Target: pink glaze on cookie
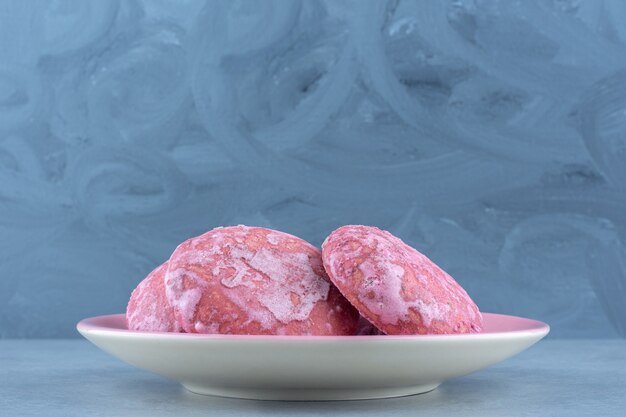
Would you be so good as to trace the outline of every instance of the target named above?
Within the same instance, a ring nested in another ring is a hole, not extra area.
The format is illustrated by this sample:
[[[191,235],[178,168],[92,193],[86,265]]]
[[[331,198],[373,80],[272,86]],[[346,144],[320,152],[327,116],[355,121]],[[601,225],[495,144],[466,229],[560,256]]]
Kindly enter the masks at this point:
[[[425,256],[396,237],[375,227],[350,225],[341,227],[330,234],[322,246],[324,266],[332,281],[359,312],[379,329],[388,335],[405,334],[435,334],[480,332],[482,328],[482,317],[476,305],[458,283],[454,279]]]
[[[126,314],[128,330],[141,331],[180,332],[183,330],[175,318],[173,309],[169,304],[165,296],[164,278],[167,267],[167,262],[166,262],[151,272],[133,291],[128,304]]]
[[[332,284],[324,271],[320,251],[305,241],[289,234],[259,227],[234,226],[217,228],[183,243],[172,254],[165,277],[166,297],[175,310],[176,318],[185,331],[197,333],[306,335],[345,335],[354,334],[358,319],[358,313]]]

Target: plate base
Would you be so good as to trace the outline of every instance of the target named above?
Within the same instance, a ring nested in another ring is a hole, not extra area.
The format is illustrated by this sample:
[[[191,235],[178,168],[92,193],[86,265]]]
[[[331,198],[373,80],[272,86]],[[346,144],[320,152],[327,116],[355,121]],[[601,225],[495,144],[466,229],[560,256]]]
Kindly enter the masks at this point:
[[[484,332],[469,334],[394,336],[299,336],[198,334],[128,331],[124,314],[96,317],[83,320],[78,325],[78,330],[88,339],[105,351],[137,367],[178,381],[190,391],[204,395],[267,400],[350,400],[384,398],[413,395],[430,391],[446,380],[479,370],[515,355],[543,338],[549,332],[549,326],[544,323],[519,317],[483,313]]]
[[[306,401],[329,401],[352,400],[375,399],[398,397],[420,394],[429,392],[437,388],[440,384],[429,384],[406,387],[381,388],[351,389],[332,389],[327,390],[305,389],[300,390],[288,389],[268,389],[266,390],[254,388],[223,388],[209,387],[186,384],[182,384],[187,390],[195,394],[244,399],[261,400]]]

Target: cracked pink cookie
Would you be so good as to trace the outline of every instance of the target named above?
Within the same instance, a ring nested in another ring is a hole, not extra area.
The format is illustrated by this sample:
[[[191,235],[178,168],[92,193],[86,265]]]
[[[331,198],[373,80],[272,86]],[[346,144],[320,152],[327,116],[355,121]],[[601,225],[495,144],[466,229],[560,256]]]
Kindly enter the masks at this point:
[[[164,277],[167,267],[167,262],[166,262],[151,272],[133,291],[128,304],[126,314],[127,324],[128,330],[141,331],[181,332],[182,329],[175,318],[173,309],[167,301],[165,293],[164,281]]]
[[[185,331],[197,333],[296,335],[353,335],[360,315],[332,284],[324,271],[320,251],[305,241],[289,234],[259,227],[234,226],[214,229],[200,236],[190,239],[178,246],[170,258],[165,280],[167,299],[174,308],[177,320]]]
[[[359,312],[379,329],[388,335],[409,334],[436,334],[481,332],[482,328],[482,317],[475,303],[454,279],[425,256],[388,232],[369,226],[348,225],[335,230],[327,238],[322,247],[324,266],[332,281]]]

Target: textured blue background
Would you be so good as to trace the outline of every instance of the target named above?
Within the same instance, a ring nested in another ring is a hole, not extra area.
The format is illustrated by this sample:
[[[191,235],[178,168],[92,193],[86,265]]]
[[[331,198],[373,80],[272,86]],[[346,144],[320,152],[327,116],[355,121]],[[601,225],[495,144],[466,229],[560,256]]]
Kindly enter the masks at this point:
[[[528,316],[550,322],[554,337],[613,337],[626,335],[626,5],[622,0],[486,1],[302,1],[54,1],[0,1],[0,337],[74,337],[74,322],[91,315],[122,312],[132,288],[183,240],[219,225],[243,223],[278,228],[318,244],[337,226],[349,223],[373,224],[392,231],[445,267],[468,291],[483,310]]]

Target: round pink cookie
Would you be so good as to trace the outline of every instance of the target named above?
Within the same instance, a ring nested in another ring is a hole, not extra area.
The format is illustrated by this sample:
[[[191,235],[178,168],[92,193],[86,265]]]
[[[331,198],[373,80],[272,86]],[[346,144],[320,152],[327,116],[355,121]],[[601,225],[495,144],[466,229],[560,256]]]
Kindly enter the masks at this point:
[[[354,335],[359,314],[332,284],[324,271],[320,251],[305,241],[289,234],[258,227],[235,226],[215,229],[182,243],[171,256],[165,278],[166,295],[182,328],[187,332],[233,334],[312,335]]]
[[[349,225],[341,227],[330,234],[322,246],[324,266],[332,281],[359,312],[379,329],[388,335],[407,334],[435,334],[480,332],[482,328],[482,317],[476,305],[458,283],[444,271],[425,256],[390,233],[374,227]]]
[[[167,267],[167,262],[166,262],[151,272],[133,291],[127,307],[126,316],[128,329],[138,331],[182,332],[182,329],[175,318],[173,309],[169,304],[165,296],[164,278]]]

